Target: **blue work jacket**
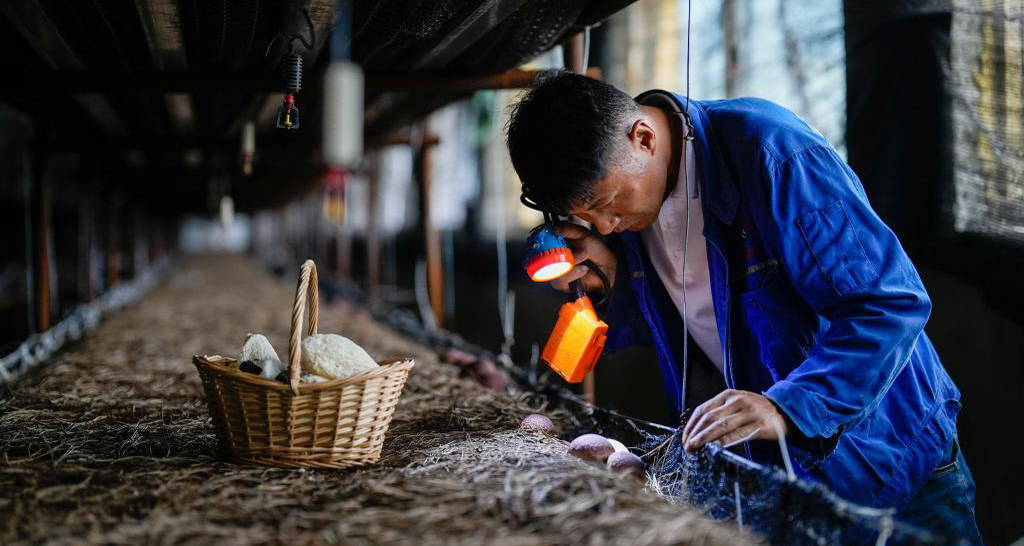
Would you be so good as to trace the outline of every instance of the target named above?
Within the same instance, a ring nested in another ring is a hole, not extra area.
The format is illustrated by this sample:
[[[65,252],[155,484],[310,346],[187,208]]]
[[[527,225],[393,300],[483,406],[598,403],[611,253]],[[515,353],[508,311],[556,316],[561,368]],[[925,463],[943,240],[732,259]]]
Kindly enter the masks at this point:
[[[930,475],[955,432],[960,395],[923,330],[932,306],[918,273],[896,237],[871,208],[859,179],[823,136],[790,111],[766,100],[744,98],[718,101],[690,101],[688,110],[692,121],[712,295],[723,358],[723,371],[727,387],[761,393],[775,403],[799,430],[790,432],[789,452],[799,475],[823,482],[843,498],[868,506],[903,507]],[[673,416],[681,412],[683,322],[650,261],[638,233],[624,232],[607,238],[620,263],[606,319],[609,325],[606,350],[645,344],[654,346]],[[776,442],[748,442],[747,454],[757,461],[778,464],[781,460]],[[686,104],[681,96],[667,92],[682,112]]]

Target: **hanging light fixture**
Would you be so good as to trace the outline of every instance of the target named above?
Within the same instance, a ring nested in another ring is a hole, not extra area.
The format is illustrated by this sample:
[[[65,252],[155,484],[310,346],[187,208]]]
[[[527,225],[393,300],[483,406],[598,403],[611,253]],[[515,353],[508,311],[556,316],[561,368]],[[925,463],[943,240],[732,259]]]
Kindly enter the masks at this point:
[[[250,120],[245,123],[242,130],[241,151],[242,171],[245,176],[251,175],[253,171],[254,156],[255,150],[255,123]]]

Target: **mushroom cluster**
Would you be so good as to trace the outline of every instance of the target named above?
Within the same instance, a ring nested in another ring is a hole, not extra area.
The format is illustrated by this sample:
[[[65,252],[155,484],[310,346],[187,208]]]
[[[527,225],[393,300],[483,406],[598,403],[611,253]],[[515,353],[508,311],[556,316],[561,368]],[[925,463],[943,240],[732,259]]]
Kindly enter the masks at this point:
[[[364,349],[347,338],[334,334],[319,334],[303,338],[302,345],[300,383],[316,383],[336,379],[346,378],[380,367]],[[283,383],[289,383],[288,366],[282,362],[269,340],[264,335],[251,333],[246,336],[239,358],[239,370]]]
[[[316,334],[304,338],[301,343],[301,365],[304,371],[330,379],[344,379],[379,367],[378,363],[361,347],[351,340],[343,336],[335,334]]]
[[[619,441],[596,434],[583,434],[572,441],[569,446],[569,453],[581,459],[597,464],[602,464],[615,471],[629,474],[641,479],[645,477],[645,465],[641,458],[629,451],[627,447]],[[520,425],[521,429],[540,433],[545,435],[552,436],[556,434],[555,426],[549,418],[540,414],[530,414],[523,419]]]
[[[627,447],[619,441],[596,434],[583,434],[572,441],[569,446],[569,452],[576,457],[598,464],[604,464],[609,468],[616,471],[629,474],[641,479],[645,474],[645,465],[639,457],[629,451]]]

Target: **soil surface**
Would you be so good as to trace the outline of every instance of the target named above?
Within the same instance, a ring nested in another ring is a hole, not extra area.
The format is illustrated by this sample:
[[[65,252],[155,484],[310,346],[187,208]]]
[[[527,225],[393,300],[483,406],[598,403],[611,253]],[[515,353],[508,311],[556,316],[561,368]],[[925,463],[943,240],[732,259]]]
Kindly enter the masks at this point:
[[[525,414],[544,410],[531,396],[497,393],[459,375],[457,367],[440,363],[433,353],[374,322],[367,313],[343,303],[320,303],[320,331],[347,335],[378,359],[408,355],[416,361],[388,434],[379,464],[345,471],[293,470],[239,465],[220,460],[197,373],[190,360],[193,354],[237,355],[246,332],[265,333],[282,356],[287,354],[287,337],[295,284],[274,278],[258,264],[238,256],[198,256],[182,260],[162,284],[136,304],[109,318],[94,332],[0,394],[0,544],[226,545],[299,544],[431,544],[521,546],[550,544],[735,545],[753,541],[732,526],[707,520],[698,511],[666,503],[640,480],[571,458],[563,440],[517,430]]]

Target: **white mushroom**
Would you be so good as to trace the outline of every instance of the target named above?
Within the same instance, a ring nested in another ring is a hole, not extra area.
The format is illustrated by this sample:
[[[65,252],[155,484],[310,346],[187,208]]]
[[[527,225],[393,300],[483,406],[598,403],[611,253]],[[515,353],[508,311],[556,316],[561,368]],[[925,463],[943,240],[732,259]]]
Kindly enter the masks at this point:
[[[611,438],[606,438],[613,447],[616,453],[621,452],[629,452],[628,448],[620,442],[616,440]]]
[[[530,414],[523,419],[520,426],[521,429],[535,431],[548,435],[555,435],[555,427],[551,420],[546,416],[539,414]]]
[[[605,437],[595,434],[585,434],[578,437],[571,442],[569,446],[569,451],[573,455],[586,460],[602,463],[615,451],[613,446]]]
[[[246,337],[239,358],[239,362],[268,360],[282,361],[269,341],[264,335],[249,333]]]
[[[317,383],[329,381],[329,379],[302,371],[300,374],[300,383],[304,384]],[[287,370],[280,372],[275,379],[279,382],[289,384],[290,380]]]
[[[625,452],[617,452],[613,453],[607,458],[607,467],[617,472],[628,473],[639,478],[643,478],[645,473],[645,466],[642,460],[634,454],[627,451]]]
[[[269,379],[274,379],[279,374],[286,370],[286,368],[279,360],[273,359],[263,359],[254,363],[261,368],[260,376]]]
[[[278,375],[282,373],[285,368],[280,361],[273,359],[265,359],[261,360],[248,360],[241,362],[238,370],[268,379],[275,379]]]
[[[301,345],[302,352],[301,359],[302,369],[312,374],[330,379],[347,378],[379,367],[372,357],[363,349],[351,340],[340,335],[332,334],[317,334],[303,339]]]
[[[317,383],[329,381],[327,378],[316,375],[304,371],[300,373],[300,382],[305,383]]]

